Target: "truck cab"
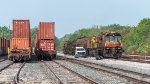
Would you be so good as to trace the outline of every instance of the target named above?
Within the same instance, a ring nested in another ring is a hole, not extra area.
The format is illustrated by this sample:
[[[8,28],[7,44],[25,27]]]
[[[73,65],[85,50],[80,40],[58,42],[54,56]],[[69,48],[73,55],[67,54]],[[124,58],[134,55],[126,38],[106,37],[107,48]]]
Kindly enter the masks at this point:
[[[86,57],[86,51],[84,47],[75,47],[75,58],[82,57]]]

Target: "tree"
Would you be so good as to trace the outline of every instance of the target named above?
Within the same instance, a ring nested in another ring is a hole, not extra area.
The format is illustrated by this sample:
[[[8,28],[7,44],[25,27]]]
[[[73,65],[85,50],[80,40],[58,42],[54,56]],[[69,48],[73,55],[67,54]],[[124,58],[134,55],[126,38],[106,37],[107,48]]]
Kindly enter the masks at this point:
[[[12,32],[8,27],[4,26],[2,27],[0,27],[0,36],[5,38],[9,40],[10,39],[12,38]]]

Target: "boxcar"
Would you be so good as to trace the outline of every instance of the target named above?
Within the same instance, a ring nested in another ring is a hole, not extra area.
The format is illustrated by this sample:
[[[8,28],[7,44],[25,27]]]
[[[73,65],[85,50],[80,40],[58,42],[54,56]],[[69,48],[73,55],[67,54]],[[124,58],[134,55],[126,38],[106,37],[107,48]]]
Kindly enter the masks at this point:
[[[8,48],[9,40],[6,39],[2,37],[0,37],[0,56],[5,55],[9,54],[8,53]]]

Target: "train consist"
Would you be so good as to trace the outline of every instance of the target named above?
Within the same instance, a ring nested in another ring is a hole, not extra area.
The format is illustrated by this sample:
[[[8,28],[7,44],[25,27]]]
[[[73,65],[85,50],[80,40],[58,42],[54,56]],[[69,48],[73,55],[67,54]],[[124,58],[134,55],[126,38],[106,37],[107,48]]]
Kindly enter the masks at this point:
[[[28,20],[13,20],[13,37],[10,41],[10,48],[8,50],[8,59],[12,61],[26,61],[31,59],[31,51],[32,53],[31,48],[31,38],[30,34],[31,36],[30,31],[30,21]]]
[[[75,57],[82,56],[86,57],[87,56],[94,56],[97,58],[95,59],[100,59],[104,57],[112,57],[116,59],[120,58],[122,55],[123,50],[122,46],[121,37],[120,33],[114,32],[104,32],[106,33],[102,33],[99,35],[91,37],[81,37],[74,41],[66,41],[64,44],[63,48],[63,52],[64,54],[75,55]],[[3,38],[0,38],[0,55],[3,55],[8,53],[8,59],[12,61],[26,61],[31,59],[32,53],[31,40],[30,25],[30,21],[28,20],[13,20],[13,38],[9,41]],[[47,59],[49,60],[54,59],[56,58],[55,41],[55,22],[40,22],[38,27],[36,30],[36,38],[34,42],[34,51],[36,55],[39,60]],[[8,44],[10,47],[8,49]]]
[[[75,47],[84,47],[86,50],[86,56],[94,56],[97,58],[95,59],[100,59],[104,57],[112,57],[116,59],[121,57],[122,56],[123,48],[122,49],[121,35],[119,33],[115,32],[107,32],[105,33],[101,33],[100,35],[91,37],[84,37],[80,38],[75,41],[66,41],[64,44],[63,48],[63,52],[64,54],[75,55]],[[81,53],[79,54],[83,54],[85,53]]]
[[[50,60],[56,58],[55,42],[55,32],[54,34],[55,28],[55,23],[53,22],[40,22],[39,27],[36,32],[36,39],[34,43],[35,49],[35,53],[37,56],[39,60],[46,59],[46,60]]]
[[[5,55],[9,54],[8,53],[9,40],[6,39],[2,37],[0,37],[0,56]]]

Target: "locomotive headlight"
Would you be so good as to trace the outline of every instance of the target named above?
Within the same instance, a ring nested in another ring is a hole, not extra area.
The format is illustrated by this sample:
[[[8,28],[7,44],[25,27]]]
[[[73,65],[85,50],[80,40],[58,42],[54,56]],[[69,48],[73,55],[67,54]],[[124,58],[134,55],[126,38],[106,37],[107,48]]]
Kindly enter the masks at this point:
[[[117,48],[120,49],[122,48]]]
[[[108,49],[110,48],[105,48]]]

